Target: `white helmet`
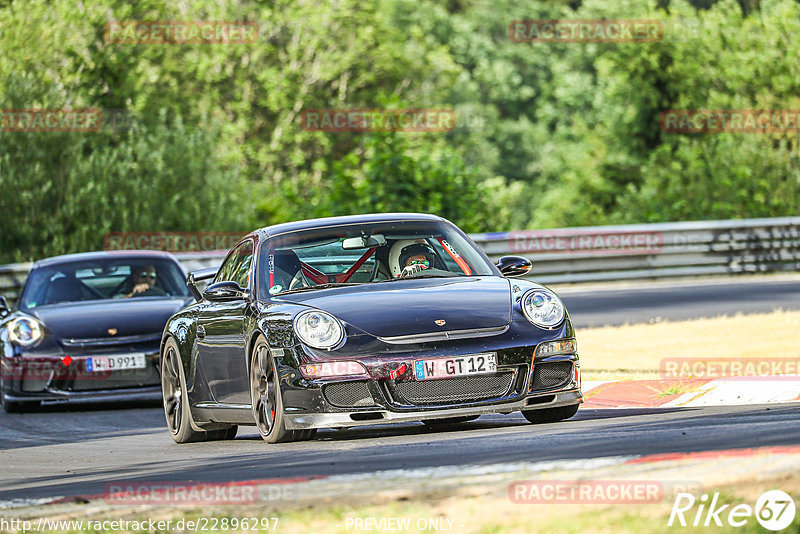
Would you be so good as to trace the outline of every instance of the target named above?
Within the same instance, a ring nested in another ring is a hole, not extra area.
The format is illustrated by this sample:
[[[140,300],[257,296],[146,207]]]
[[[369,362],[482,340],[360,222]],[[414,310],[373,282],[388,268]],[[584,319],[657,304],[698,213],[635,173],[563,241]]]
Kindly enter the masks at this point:
[[[402,268],[400,265],[400,254],[404,248],[410,245],[419,243],[422,244],[426,244],[425,239],[408,239],[406,240],[399,240],[392,245],[389,254],[389,265],[392,277],[396,278],[400,275]]]

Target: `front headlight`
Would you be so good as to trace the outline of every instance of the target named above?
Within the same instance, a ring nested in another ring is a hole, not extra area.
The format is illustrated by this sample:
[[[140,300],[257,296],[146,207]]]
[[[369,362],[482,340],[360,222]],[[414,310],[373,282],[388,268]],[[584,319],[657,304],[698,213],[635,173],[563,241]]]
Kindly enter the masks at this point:
[[[527,292],[522,299],[522,309],[527,319],[532,323],[537,326],[545,328],[553,328],[558,325],[564,320],[565,314],[565,309],[559,298],[551,291],[544,289],[534,289]]]
[[[297,315],[294,321],[295,332],[301,341],[313,348],[320,349],[329,350],[337,346],[343,341],[345,336],[343,328],[341,324],[335,317],[328,313],[320,311],[313,310],[311,311],[305,311]]]
[[[40,341],[43,335],[43,329],[40,323],[35,319],[26,317],[22,317],[10,321],[7,325],[10,341],[15,344],[22,347],[31,347]]]

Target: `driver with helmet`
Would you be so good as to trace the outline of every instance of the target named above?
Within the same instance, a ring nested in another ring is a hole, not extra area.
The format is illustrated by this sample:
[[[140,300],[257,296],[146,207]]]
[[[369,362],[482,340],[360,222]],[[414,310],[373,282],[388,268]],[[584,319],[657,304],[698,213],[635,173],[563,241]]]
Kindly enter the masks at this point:
[[[402,240],[397,242],[393,245],[389,255],[389,261],[392,274],[395,278],[401,278],[415,276],[425,271],[435,270],[443,274],[446,273],[434,268],[436,255],[432,247],[427,244],[424,240]]]

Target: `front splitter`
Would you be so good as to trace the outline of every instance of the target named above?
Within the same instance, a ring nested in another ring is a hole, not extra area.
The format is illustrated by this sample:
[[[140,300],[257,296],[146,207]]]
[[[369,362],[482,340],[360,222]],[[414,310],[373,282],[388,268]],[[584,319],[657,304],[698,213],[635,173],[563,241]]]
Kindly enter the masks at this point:
[[[470,416],[476,416],[499,413],[509,413],[517,411],[544,409],[579,404],[583,402],[583,396],[579,389],[562,392],[547,393],[508,403],[458,408],[409,412],[395,412],[384,410],[349,412],[302,414],[284,413],[285,423],[288,430],[301,430],[327,428],[343,428],[379,425],[389,423],[416,422],[426,420]],[[532,398],[554,396],[551,401],[542,403],[528,404]],[[370,413],[370,419],[353,419],[353,417],[363,417]]]

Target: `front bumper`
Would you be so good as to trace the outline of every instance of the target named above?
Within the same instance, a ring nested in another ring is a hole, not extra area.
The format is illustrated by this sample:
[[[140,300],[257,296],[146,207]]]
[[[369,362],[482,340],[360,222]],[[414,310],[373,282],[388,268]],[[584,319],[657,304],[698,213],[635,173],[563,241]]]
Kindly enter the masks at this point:
[[[87,351],[81,354],[69,353],[69,360],[65,360],[66,354],[58,351],[48,354],[28,354],[2,358],[0,369],[2,376],[3,393],[8,400],[15,401],[103,400],[122,399],[137,397],[141,391],[146,398],[154,398],[156,390],[160,394],[159,356],[157,350],[148,347],[147,351],[125,349],[119,350]],[[87,366],[87,358],[95,356],[125,356],[134,353],[145,353],[145,368],[100,372],[91,372]]]
[[[583,396],[579,388],[572,390],[538,394],[511,402],[476,406],[418,411],[399,412],[379,409],[375,410],[328,413],[284,414],[287,430],[300,430],[324,428],[345,428],[390,423],[413,422],[425,420],[467,416],[477,416],[497,413],[504,414],[531,409],[553,408],[583,403]]]
[[[398,351],[392,354],[373,355],[353,358],[362,364],[367,371],[365,375],[334,379],[307,380],[290,364],[287,351],[274,350],[273,355],[285,364],[279,370],[284,408],[284,417],[288,429],[338,428],[425,420],[551,408],[583,403],[580,387],[580,360],[576,353],[534,358],[535,344],[523,345],[513,338],[504,347],[495,342],[490,350],[482,339],[456,342],[441,343],[429,349],[420,347],[413,351]],[[450,378],[417,381],[413,369],[416,361],[422,359],[472,355],[492,351],[497,355],[497,370],[496,374],[470,375]]]
[[[160,386],[148,386],[150,387],[125,388],[110,390],[98,390],[83,392],[53,391],[32,394],[6,393],[5,398],[12,402],[40,402],[46,405],[50,404],[75,403],[85,404],[107,402],[134,402],[157,401],[162,400],[162,391]]]

